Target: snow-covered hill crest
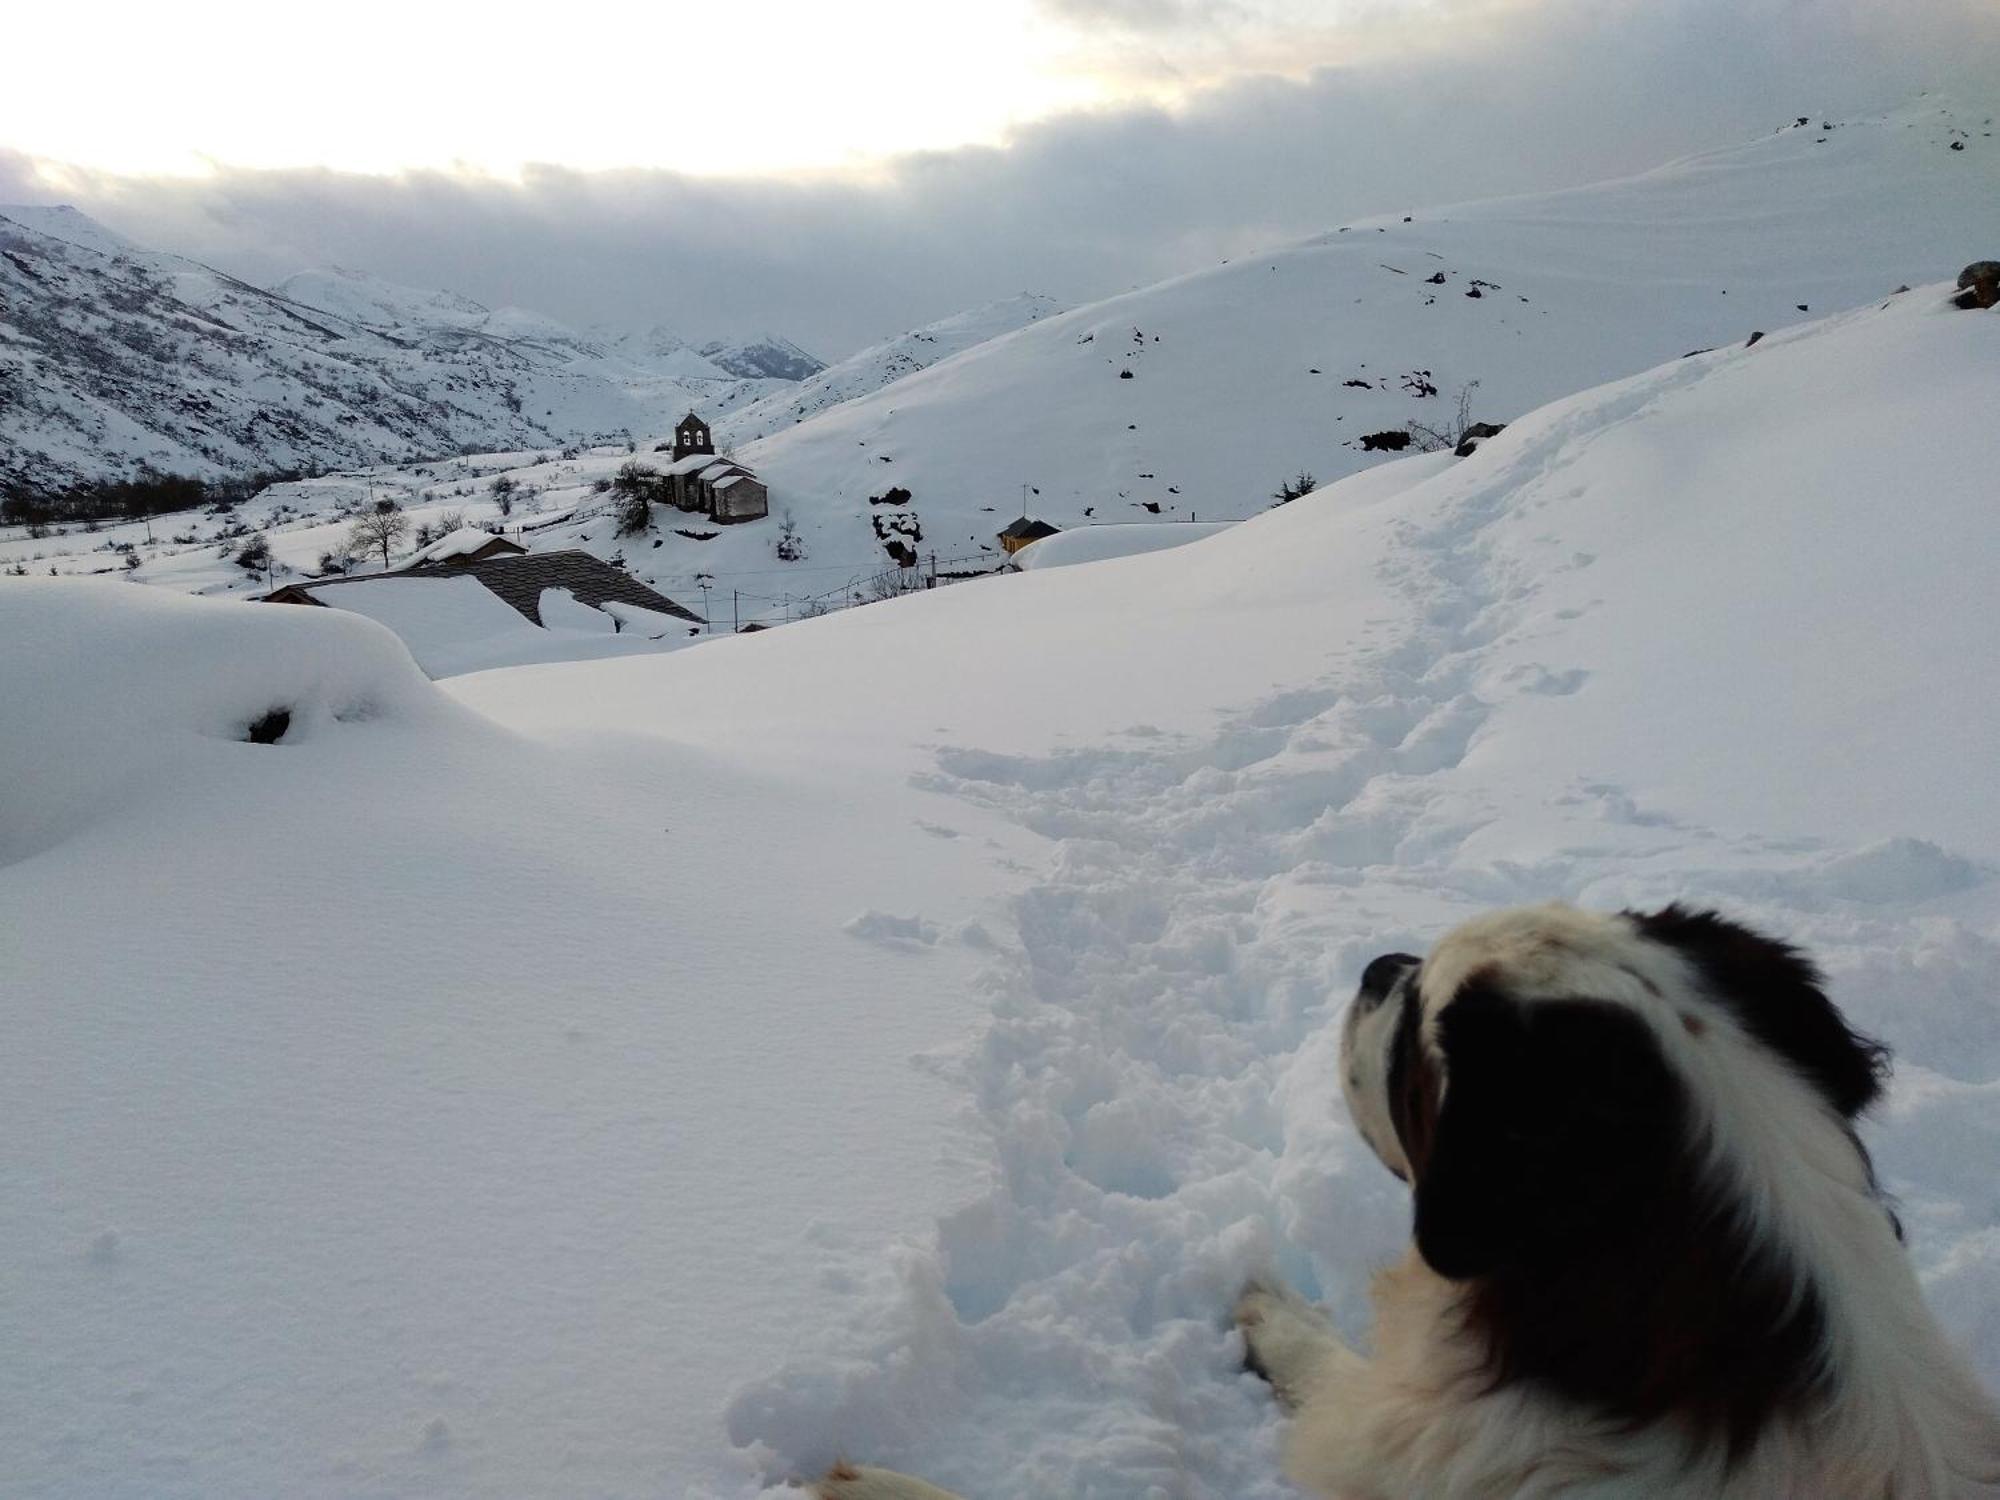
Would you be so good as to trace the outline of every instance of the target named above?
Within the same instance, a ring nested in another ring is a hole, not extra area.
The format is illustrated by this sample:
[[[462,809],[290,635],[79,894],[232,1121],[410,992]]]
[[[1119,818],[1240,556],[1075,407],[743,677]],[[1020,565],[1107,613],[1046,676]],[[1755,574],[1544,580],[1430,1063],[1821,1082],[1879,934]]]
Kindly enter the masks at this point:
[[[717,432],[731,442],[748,442],[794,425],[840,404],[874,392],[967,349],[1063,310],[1060,303],[1039,294],[1026,293],[987,304],[923,326],[869,347],[807,377],[798,387],[781,389],[759,401],[735,410],[717,424]]]

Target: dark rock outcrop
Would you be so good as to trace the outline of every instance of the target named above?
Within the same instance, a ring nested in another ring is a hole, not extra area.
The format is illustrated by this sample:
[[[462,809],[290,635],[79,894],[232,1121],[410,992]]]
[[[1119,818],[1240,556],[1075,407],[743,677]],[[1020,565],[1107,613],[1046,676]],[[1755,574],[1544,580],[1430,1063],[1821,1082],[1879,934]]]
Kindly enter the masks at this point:
[[[1956,283],[1960,291],[1954,302],[1958,307],[1969,310],[1991,308],[2000,303],[2000,260],[1981,260],[1967,265],[1960,273]]]
[[[1466,457],[1472,454],[1483,440],[1503,432],[1506,424],[1476,422],[1467,427],[1461,440],[1454,450],[1455,456]]]

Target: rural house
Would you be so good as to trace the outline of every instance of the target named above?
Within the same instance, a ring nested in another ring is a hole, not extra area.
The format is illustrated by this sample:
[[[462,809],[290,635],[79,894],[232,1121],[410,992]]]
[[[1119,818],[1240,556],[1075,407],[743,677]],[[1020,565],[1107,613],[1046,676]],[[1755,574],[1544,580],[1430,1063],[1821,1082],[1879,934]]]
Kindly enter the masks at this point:
[[[1059,533],[1060,529],[1044,521],[1029,518],[1024,514],[997,534],[997,539],[1006,553],[1012,555],[1030,543]]]

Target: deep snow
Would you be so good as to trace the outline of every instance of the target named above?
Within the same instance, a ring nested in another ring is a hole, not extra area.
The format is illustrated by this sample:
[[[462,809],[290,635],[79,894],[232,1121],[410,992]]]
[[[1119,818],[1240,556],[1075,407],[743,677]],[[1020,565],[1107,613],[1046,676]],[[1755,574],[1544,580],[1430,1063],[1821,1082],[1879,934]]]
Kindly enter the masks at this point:
[[[1673,363],[1528,414],[1466,461],[1436,454],[1384,464],[1212,538],[1169,551],[992,579],[665,656],[517,668],[425,684],[382,630],[333,611],[253,609],[112,583],[0,587],[4,722],[0,886],[10,1043],[0,1055],[1,1218],[0,1456],[26,1493],[65,1495],[751,1496],[842,1454],[909,1468],[972,1494],[1277,1500],[1277,1416],[1225,1324],[1242,1279],[1273,1262],[1359,1332],[1363,1280],[1406,1233],[1407,1199],[1348,1128],[1332,1066],[1336,1023],[1362,963],[1496,903],[1710,901],[1810,948],[1851,1017],[1898,1049],[1895,1091],[1865,1135],[1902,1210],[1929,1297],[1990,1382],[2000,1378],[2000,815],[1986,781],[2000,743],[1990,632],[2000,317],[1952,311],[1933,285],[1759,342]],[[299,707],[297,738],[258,747],[232,737],[280,700]]]

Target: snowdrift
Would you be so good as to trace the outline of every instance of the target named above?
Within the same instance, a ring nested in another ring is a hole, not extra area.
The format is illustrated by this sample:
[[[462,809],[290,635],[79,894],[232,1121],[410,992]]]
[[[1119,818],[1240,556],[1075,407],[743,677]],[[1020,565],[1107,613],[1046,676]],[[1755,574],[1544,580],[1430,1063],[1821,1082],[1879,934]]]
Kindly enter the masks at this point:
[[[394,634],[352,613],[205,601],[129,584],[25,579],[0,589],[0,700],[10,707],[0,719],[0,761],[9,787],[0,804],[0,866],[24,858],[133,798],[170,799],[190,764],[244,764],[266,753],[249,747],[253,726],[293,748],[357,726],[394,722],[438,731],[469,719],[433,690]]]

